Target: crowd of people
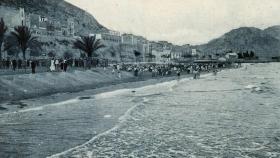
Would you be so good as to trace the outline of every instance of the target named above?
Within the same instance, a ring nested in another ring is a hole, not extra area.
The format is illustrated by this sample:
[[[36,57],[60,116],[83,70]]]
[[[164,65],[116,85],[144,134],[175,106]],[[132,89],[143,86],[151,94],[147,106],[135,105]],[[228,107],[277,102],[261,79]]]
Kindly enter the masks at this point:
[[[140,78],[144,76],[151,75],[151,77],[156,77],[160,76],[160,77],[176,75],[176,76],[180,77],[182,73],[187,74],[192,74],[194,75],[194,79],[199,79],[201,71],[202,72],[211,72],[211,71],[216,75],[218,71],[218,69],[223,67],[226,65],[222,64],[211,63],[203,64],[189,63],[187,64],[119,64],[113,65],[113,68],[112,73],[118,73],[119,78],[121,78],[121,71],[125,71],[133,73],[135,77],[140,77]]]
[[[13,58],[11,59],[6,59],[0,60],[0,69],[9,71],[10,70],[15,72],[18,70],[26,70],[31,69],[31,72],[34,73],[36,72],[36,68],[41,67],[39,68],[43,68],[43,71],[49,71],[53,72],[58,71],[62,71],[66,72],[69,66],[70,67],[77,68],[90,69],[91,67],[102,66],[104,66],[103,67],[108,65],[108,61],[107,60],[93,59],[89,58],[85,59],[67,59],[63,58],[57,59],[54,58],[50,59],[31,59],[25,60]]]
[[[38,65],[39,65],[39,61],[35,60],[25,60],[17,59],[13,58],[15,59],[4,59],[0,61],[0,69],[11,70],[15,71],[21,69],[26,69],[31,68],[33,74],[34,72],[35,74],[35,70]]]
[[[125,71],[133,73],[135,77],[141,78],[146,76],[150,77],[154,77],[175,76],[175,75],[179,77],[183,74],[193,74],[194,79],[200,79],[200,72],[208,72],[212,71],[215,76],[218,71],[218,69],[225,66],[225,64],[217,63],[196,63],[174,64],[163,64],[149,63],[127,64],[123,63],[121,64],[117,64],[111,65],[112,69],[112,73],[117,75],[120,79],[122,76],[122,71]],[[69,67],[74,68],[90,69],[90,68],[99,66],[105,68],[109,66],[108,60],[104,60],[88,58],[82,59],[64,59],[60,58],[60,59],[53,58],[51,59],[40,59],[42,60],[34,59],[25,60],[17,59],[4,59],[0,61],[0,69],[4,69],[13,71],[25,69],[31,69],[31,72],[34,73],[36,72],[36,68],[40,67],[45,69],[42,71],[54,72],[66,72]]]

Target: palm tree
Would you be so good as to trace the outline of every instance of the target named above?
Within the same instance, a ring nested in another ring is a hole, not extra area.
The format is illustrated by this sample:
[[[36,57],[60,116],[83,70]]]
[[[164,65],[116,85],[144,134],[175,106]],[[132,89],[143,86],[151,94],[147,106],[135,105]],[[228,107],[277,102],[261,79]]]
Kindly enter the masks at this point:
[[[11,32],[11,35],[16,38],[17,42],[17,44],[21,50],[23,55],[23,58],[25,61],[26,57],[26,52],[27,48],[32,47],[30,46],[38,44],[37,37],[32,37],[32,35],[28,27],[24,26],[18,26],[13,29],[15,30]]]
[[[0,60],[2,60],[2,54],[1,49],[2,51],[2,45],[4,40],[4,36],[7,30],[8,30],[7,26],[6,26],[4,21],[3,18],[1,18],[0,23]]]
[[[96,51],[101,48],[105,47],[106,46],[102,44],[100,39],[96,39],[96,36],[82,36],[78,39],[76,39],[76,40],[73,44],[74,48],[77,49],[78,49],[86,53],[87,55],[87,57],[97,56]]]

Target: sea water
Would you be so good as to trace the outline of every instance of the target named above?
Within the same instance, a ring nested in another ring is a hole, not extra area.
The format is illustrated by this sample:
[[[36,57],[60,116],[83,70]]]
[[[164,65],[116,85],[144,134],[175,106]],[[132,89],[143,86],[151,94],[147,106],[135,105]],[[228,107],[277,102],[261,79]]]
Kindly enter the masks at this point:
[[[106,102],[113,99],[114,104],[131,107],[119,120],[115,127],[96,136],[84,144],[52,156],[53,157],[152,157],[232,157],[280,157],[280,64],[276,63],[269,63],[267,64],[256,64],[248,65],[244,68],[227,70],[220,72],[217,76],[209,75],[202,76],[200,80],[183,79],[135,89],[119,91],[120,93],[109,92],[107,97],[106,93],[101,95],[96,96],[102,104],[102,97]]]

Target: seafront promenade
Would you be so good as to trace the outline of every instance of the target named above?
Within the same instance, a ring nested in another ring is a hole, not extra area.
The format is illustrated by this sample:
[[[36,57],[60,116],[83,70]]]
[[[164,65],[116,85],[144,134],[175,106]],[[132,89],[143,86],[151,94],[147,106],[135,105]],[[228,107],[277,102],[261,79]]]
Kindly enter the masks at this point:
[[[220,69],[234,67],[231,65],[203,64],[121,64],[116,64],[105,66],[100,65],[91,68],[83,67],[68,66],[67,71],[59,68],[58,71],[50,72],[47,67],[42,66],[37,68],[38,71],[34,74],[32,74],[30,69],[16,69],[15,71],[12,69],[3,69],[1,72],[1,80],[0,78],[1,87],[0,94],[1,102],[12,101],[29,98],[34,98],[46,95],[49,95],[57,93],[70,92],[74,92],[102,87],[120,83],[142,81],[140,80],[156,79],[175,76],[175,77],[179,78],[184,75],[189,75],[193,76],[197,74],[217,71]]]

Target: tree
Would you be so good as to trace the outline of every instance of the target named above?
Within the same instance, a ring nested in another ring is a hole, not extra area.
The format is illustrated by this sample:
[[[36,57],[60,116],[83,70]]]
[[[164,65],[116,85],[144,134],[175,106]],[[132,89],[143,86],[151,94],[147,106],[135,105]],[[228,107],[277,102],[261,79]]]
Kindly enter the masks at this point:
[[[78,49],[86,53],[87,55],[87,57],[97,56],[96,51],[101,48],[106,47],[101,43],[100,39],[96,39],[96,36],[82,36],[78,39],[76,39],[76,40],[73,44],[73,48],[76,49]]]
[[[141,54],[139,51],[134,50],[134,54],[136,58],[136,63],[137,61],[137,60]]]
[[[50,51],[47,55],[48,57],[53,58],[57,55],[52,51]]]
[[[249,55],[252,60],[255,56],[255,54],[252,50]]]
[[[7,30],[8,30],[7,26],[6,26],[4,21],[3,18],[1,18],[0,23],[0,60],[2,60],[2,54],[1,49],[2,51],[2,45],[4,41],[4,37]]]
[[[24,61],[26,58],[26,52],[27,48],[38,45],[37,37],[32,37],[31,31],[30,31],[28,27],[24,26],[18,26],[13,29],[15,30],[11,32],[11,35],[16,38],[17,42],[17,46],[21,49]],[[9,45],[13,46],[12,44]]]
[[[69,59],[73,58],[74,55],[72,55],[74,54],[68,51],[65,51],[63,55],[63,56],[65,59]]]
[[[238,53],[238,59],[243,59],[244,58],[242,53]]]
[[[36,49],[31,49],[30,52],[30,56],[37,57],[39,57],[41,55],[40,51],[39,51]]]
[[[243,53],[243,57],[245,58],[249,58],[250,56],[248,51],[244,52],[246,53]]]
[[[13,36],[9,34],[9,35],[6,36],[4,42],[4,51],[7,51],[7,55],[9,56],[13,56],[17,58],[18,58],[18,55],[20,50],[18,46],[17,45],[15,46],[11,45],[18,42],[17,41]]]
[[[116,57],[116,51],[113,46],[111,46],[108,51],[110,52],[111,57],[114,57],[112,58]]]
[[[86,54],[85,53],[81,53],[80,56],[80,58],[84,59],[85,57],[86,59]]]

